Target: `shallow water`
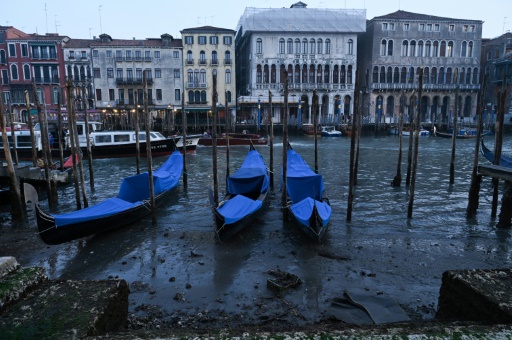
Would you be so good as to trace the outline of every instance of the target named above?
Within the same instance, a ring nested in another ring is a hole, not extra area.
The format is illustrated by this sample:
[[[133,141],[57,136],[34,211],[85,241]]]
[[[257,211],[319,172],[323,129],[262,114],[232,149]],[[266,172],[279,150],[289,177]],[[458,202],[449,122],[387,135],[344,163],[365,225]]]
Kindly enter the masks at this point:
[[[420,137],[418,168],[412,219],[407,218],[409,195],[405,183],[407,164],[408,138],[404,138],[402,160],[402,187],[394,188],[389,185],[396,173],[398,153],[398,137],[366,136],[361,138],[358,177],[351,222],[346,221],[350,148],[350,138],[321,138],[318,142],[319,171],[324,177],[325,185],[333,210],[330,228],[321,243],[311,242],[289,221],[284,222],[280,208],[281,195],[279,191],[283,147],[279,136],[276,140],[274,162],[276,191],[272,195],[269,208],[245,231],[228,243],[220,243],[215,239],[207,190],[212,184],[212,148],[198,147],[196,154],[187,156],[188,188],[179,187],[157,213],[157,224],[152,226],[150,217],[131,226],[102,235],[57,246],[47,246],[34,235],[30,225],[12,226],[4,209],[0,216],[2,223],[0,240],[7,233],[25,231],[29,236],[20,236],[13,242],[2,242],[1,256],[15,256],[23,266],[43,266],[50,278],[75,279],[101,279],[117,277],[126,279],[131,286],[130,307],[132,311],[142,304],[160,306],[170,313],[179,312],[224,311],[246,316],[248,323],[264,311],[262,304],[271,304],[275,293],[266,287],[268,270],[277,268],[298,275],[303,282],[300,286],[281,295],[279,303],[294,305],[302,315],[293,322],[307,323],[327,316],[330,299],[347,291],[372,295],[381,294],[395,298],[412,317],[428,319],[434,317],[443,272],[452,269],[511,267],[510,231],[495,228],[496,221],[490,219],[491,180],[485,177],[481,186],[480,204],[476,218],[469,220],[465,217],[475,146],[474,140],[457,140],[455,164],[455,184],[449,185],[449,166],[451,155],[451,139]],[[94,161],[96,190],[90,197],[90,205],[116,194],[122,178],[135,172],[135,159],[103,159]],[[289,144],[314,167],[314,145],[312,137],[298,137],[291,135]],[[59,188],[60,205],[51,212],[71,211],[74,207],[74,188],[70,186]],[[247,153],[249,147],[230,148],[230,170],[235,171]],[[218,148],[219,188],[223,194],[226,168],[226,148]],[[257,147],[268,165],[270,147]],[[321,255],[326,252],[338,256],[335,260]],[[161,158],[154,160],[154,168],[163,162]],[[146,169],[146,160],[142,159],[142,170]],[[47,210],[47,202],[40,203]],[[487,162],[479,155],[482,164]]]

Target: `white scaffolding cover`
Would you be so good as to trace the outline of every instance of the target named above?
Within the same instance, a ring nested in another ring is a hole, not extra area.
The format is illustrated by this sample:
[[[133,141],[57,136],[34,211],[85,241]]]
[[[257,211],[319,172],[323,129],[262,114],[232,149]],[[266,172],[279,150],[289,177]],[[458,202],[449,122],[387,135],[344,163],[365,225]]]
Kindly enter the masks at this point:
[[[259,8],[247,7],[239,20],[236,30],[238,33],[241,27],[243,36],[247,31],[260,32],[306,32],[339,33],[357,33],[366,31],[366,9],[336,9],[314,8]]]

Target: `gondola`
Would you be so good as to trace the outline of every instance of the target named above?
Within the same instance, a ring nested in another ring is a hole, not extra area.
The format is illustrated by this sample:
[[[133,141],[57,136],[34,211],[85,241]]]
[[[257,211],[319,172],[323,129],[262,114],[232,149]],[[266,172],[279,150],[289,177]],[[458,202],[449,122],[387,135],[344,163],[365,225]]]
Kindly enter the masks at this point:
[[[136,222],[151,212],[150,204],[149,175],[145,173],[123,178],[117,197],[110,198],[96,205],[80,210],[64,214],[54,215],[43,212],[39,206],[37,192],[30,184],[24,183],[25,202],[29,205],[33,205],[35,210],[37,227],[40,237],[46,244],[55,245],[115,229]],[[154,192],[155,205],[161,204],[169,194],[179,183],[183,167],[183,155],[176,149],[158,169],[153,172]]]
[[[494,152],[489,149],[485,146],[483,138],[481,140],[481,151],[483,155],[486,159],[492,163],[494,163]],[[504,155],[501,155],[500,161],[499,165],[504,167],[511,168],[512,168],[512,157]]]
[[[460,129],[457,131],[456,138],[459,139],[473,139],[477,137],[477,133],[476,129]],[[448,138],[452,138],[453,134],[453,129],[451,129],[447,132],[441,132],[436,129],[434,129],[433,134],[438,137]],[[482,136],[487,135],[492,135],[492,131],[486,131],[481,133]]]
[[[256,214],[262,211],[267,202],[269,190],[270,177],[265,163],[263,159],[252,144],[248,153],[240,168],[234,173],[227,178],[227,192],[222,201],[214,208],[215,222],[215,230],[220,240],[224,241],[228,240],[245,228],[252,222]]]
[[[286,188],[288,199],[288,208],[298,225],[310,238],[320,241],[325,233],[332,214],[332,210],[327,196],[325,190],[322,176],[312,171],[302,157],[288,145],[287,164],[287,179]]]

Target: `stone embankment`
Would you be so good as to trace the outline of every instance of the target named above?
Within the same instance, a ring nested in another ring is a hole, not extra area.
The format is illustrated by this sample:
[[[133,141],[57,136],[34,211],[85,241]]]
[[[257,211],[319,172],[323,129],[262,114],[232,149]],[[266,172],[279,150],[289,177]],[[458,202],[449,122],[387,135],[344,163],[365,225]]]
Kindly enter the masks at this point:
[[[438,312],[435,320],[430,321],[364,326],[351,325],[341,322],[311,326],[301,329],[281,329],[277,326],[265,329],[171,329],[131,330],[127,329],[129,288],[125,280],[71,281],[49,280],[42,268],[22,268],[13,257],[0,257],[0,339],[73,339],[77,338],[112,339],[178,339],[203,337],[211,339],[218,338],[280,338],[284,339],[339,338],[359,339],[363,338],[384,339],[512,339],[512,269],[448,271],[444,273],[440,291]]]

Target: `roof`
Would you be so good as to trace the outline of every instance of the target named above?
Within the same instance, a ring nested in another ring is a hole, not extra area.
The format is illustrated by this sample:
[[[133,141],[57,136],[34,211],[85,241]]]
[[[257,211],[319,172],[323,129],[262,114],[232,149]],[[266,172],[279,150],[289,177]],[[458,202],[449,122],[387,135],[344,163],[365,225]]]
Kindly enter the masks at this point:
[[[483,22],[479,20],[463,19],[459,19],[446,17],[442,17],[424,14],[410,12],[399,10],[398,11],[388,14],[381,16],[374,17],[374,18],[370,20],[384,19],[389,20],[389,19],[400,20],[412,20],[433,21],[476,21]]]
[[[144,40],[132,40],[116,39],[112,39],[108,41],[103,41],[100,39],[71,39],[65,44],[65,48],[82,48],[105,47],[138,47],[142,48],[147,47],[175,47],[177,48],[182,47],[182,39],[169,39],[170,43],[169,46],[165,46],[161,38],[149,38]],[[169,35],[168,35],[163,35],[167,37],[173,38]]]
[[[179,32],[184,33],[218,33],[222,32],[226,33],[230,33],[234,34],[235,32],[234,30],[230,29],[216,27],[210,26],[200,26],[202,27],[188,28],[184,29]]]
[[[296,7],[292,6],[291,8],[246,8],[237,25],[237,31],[241,30],[244,35],[247,31],[260,32],[292,32],[297,33],[304,32],[339,33],[357,33],[366,31],[366,9],[336,9],[316,8]]]

